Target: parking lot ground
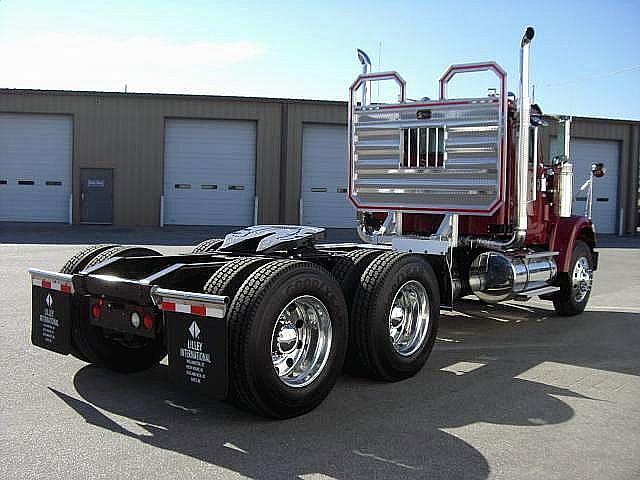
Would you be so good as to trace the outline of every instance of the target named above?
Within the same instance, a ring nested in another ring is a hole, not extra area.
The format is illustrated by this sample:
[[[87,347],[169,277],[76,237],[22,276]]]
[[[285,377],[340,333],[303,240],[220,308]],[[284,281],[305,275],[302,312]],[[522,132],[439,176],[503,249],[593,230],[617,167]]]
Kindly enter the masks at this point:
[[[415,377],[392,385],[344,376],[324,403],[308,415],[285,421],[269,421],[218,402],[183,392],[168,382],[166,365],[142,374],[120,375],[30,346],[30,286],[26,269],[30,266],[56,270],[84,243],[104,241],[150,244],[167,253],[183,251],[181,235],[162,243],[160,233],[109,232],[110,238],[89,239],[71,229],[67,238],[57,230],[53,239],[32,229],[21,243],[19,233],[3,224],[0,233],[0,347],[0,478],[172,478],[358,479],[486,479],[640,479],[640,238],[605,238],[588,312],[572,318],[556,317],[549,303],[536,301],[489,306],[467,300],[459,303],[455,312],[442,312],[439,340],[424,370]]]

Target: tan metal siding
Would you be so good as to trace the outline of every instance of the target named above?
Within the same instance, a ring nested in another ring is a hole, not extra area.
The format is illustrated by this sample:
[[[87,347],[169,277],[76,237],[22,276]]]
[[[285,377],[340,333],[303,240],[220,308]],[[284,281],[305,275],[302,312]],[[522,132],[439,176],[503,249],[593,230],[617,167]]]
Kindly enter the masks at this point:
[[[259,223],[275,223],[279,222],[280,186],[280,104],[275,102],[223,101],[216,99],[126,95],[118,96],[93,94],[73,95],[2,93],[0,97],[0,112],[67,113],[74,115],[74,147],[73,170],[74,194],[74,221],[78,222],[79,199],[76,195],[80,168],[114,168],[114,223],[122,225],[158,225],[162,184],[164,121],[166,117],[254,120],[258,123],[256,152],[257,170],[256,190],[259,197]]]
[[[78,221],[79,202],[78,191],[80,168],[114,168],[114,223],[122,225],[159,225],[163,172],[164,122],[166,118],[194,118],[252,120],[257,122],[256,157],[256,191],[259,198],[259,223],[297,223],[299,212],[303,124],[308,123],[347,125],[347,103],[300,101],[295,100],[166,95],[122,94],[84,92],[0,91],[0,112],[71,114],[74,118],[73,169],[74,221]],[[639,122],[575,117],[572,126],[572,136],[581,138],[618,140],[621,144],[619,203],[624,209],[624,232],[633,232],[636,225],[639,165]],[[549,138],[557,133],[552,121],[551,126],[543,135],[544,151],[549,152]]]

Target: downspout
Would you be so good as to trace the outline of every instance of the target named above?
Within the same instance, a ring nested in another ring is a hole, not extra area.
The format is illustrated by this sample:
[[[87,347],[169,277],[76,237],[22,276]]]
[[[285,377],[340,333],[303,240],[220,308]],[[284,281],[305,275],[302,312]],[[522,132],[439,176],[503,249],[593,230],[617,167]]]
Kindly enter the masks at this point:
[[[516,164],[515,186],[516,200],[514,230],[510,239],[502,241],[468,237],[462,241],[471,246],[477,246],[495,250],[505,250],[522,247],[526,237],[528,219],[527,218],[527,195],[528,173],[530,114],[529,81],[529,53],[530,43],[535,33],[533,27],[528,27],[522,37],[521,45],[520,80],[518,146]]]

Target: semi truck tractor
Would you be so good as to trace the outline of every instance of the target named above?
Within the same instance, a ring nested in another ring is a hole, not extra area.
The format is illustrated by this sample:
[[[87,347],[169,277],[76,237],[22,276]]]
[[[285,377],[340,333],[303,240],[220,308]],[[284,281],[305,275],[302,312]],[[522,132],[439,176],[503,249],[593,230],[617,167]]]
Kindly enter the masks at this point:
[[[363,70],[349,89],[348,122],[348,200],[357,208],[357,231],[362,243],[323,244],[325,230],[314,226],[255,225],[200,244],[187,254],[163,255],[149,248],[104,244],[90,246],[70,258],[58,273],[32,268],[32,344],[119,372],[137,372],[154,368],[168,355],[168,376],[212,399],[224,399],[268,417],[285,418],[304,414],[319,405],[332,389],[343,368],[355,374],[395,383],[420,372],[434,347],[441,309],[452,309],[457,298],[470,295],[489,303],[538,297],[552,302],[558,315],[577,315],[586,308],[598,259],[592,220],[572,214],[572,166],[568,159],[569,118],[558,118],[559,155],[551,160],[543,155],[540,131],[549,120],[529,98],[529,48],[535,32],[529,26],[522,37],[519,96],[507,92],[507,73],[495,62],[452,65],[440,76],[438,100],[408,100],[404,79],[395,71],[371,72],[367,54],[357,51]],[[496,89],[475,98],[449,98],[448,87],[453,77],[479,73],[495,75]],[[372,102],[372,92],[379,81],[398,90],[392,102]]]

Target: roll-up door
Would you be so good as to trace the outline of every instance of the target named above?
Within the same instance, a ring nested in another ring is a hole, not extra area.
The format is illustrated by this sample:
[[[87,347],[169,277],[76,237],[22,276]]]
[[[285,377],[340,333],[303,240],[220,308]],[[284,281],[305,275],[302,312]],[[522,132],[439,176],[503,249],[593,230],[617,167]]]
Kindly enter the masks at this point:
[[[343,228],[356,228],[356,216],[355,209],[347,197],[348,175],[347,171],[346,146],[347,128],[343,126],[307,124],[303,129],[302,172],[301,190],[302,188],[301,217],[302,223],[306,225]]]
[[[242,226],[253,224],[255,203],[256,124],[251,121],[167,119],[165,127],[164,186],[164,223],[183,225],[219,225]]]
[[[73,121],[70,115],[9,114],[1,113],[0,118],[0,221],[65,222],[69,221],[69,209],[71,190],[71,173],[73,130]]]

